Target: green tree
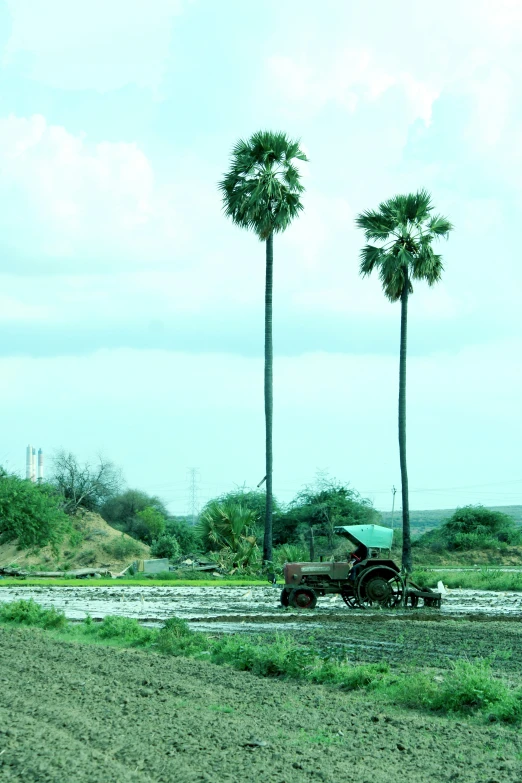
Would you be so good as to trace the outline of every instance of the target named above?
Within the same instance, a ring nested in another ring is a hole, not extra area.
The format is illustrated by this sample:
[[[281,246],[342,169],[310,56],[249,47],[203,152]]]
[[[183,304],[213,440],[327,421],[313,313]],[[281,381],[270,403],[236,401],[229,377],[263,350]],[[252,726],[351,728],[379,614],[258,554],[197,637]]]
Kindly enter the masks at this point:
[[[412,571],[412,562],[409,509],[408,481],[406,455],[406,376],[408,299],[413,290],[412,280],[423,280],[431,286],[440,280],[443,269],[442,258],[433,251],[432,243],[442,237],[447,238],[453,226],[448,219],[440,215],[434,215],[430,194],[423,189],[414,194],[398,195],[380,204],[378,210],[367,210],[356,218],[356,225],[363,230],[367,241],[379,244],[367,244],[361,251],[360,272],[362,276],[370,275],[374,269],[378,271],[385,295],[392,302],[401,301],[401,323],[398,420],[402,499],[403,533],[402,564],[406,571]]]
[[[135,537],[140,537],[139,533],[142,526],[137,514],[147,508],[152,508],[159,512],[164,518],[168,518],[168,512],[164,503],[157,497],[135,489],[129,489],[110,498],[100,507],[100,515],[113,527]]]
[[[312,528],[316,535],[326,537],[330,549],[334,544],[334,527],[344,525],[373,524],[378,520],[379,514],[373,507],[370,501],[364,498],[354,489],[326,476],[321,476],[312,486],[307,486],[298,493],[287,510],[281,517],[274,529],[274,537],[277,543],[296,542],[302,532],[309,536]]]
[[[49,544],[55,549],[67,533],[72,531],[71,522],[63,510],[61,497],[50,484],[36,484],[7,473],[0,468],[0,544],[17,539],[20,548],[39,548]]]
[[[151,553],[154,557],[161,558],[167,558],[170,560],[177,560],[181,555],[181,547],[175,536],[169,534],[165,532],[152,542],[151,549]]]
[[[154,540],[158,538],[164,533],[166,525],[165,517],[156,509],[152,507],[147,507],[141,511],[137,512],[136,516],[142,526],[140,538],[150,544]]]
[[[222,192],[225,214],[241,227],[251,230],[266,244],[265,319],[265,355],[264,388],[266,445],[265,453],[266,471],[266,493],[263,556],[265,561],[272,561],[272,490],[273,468],[272,441],[273,417],[273,352],[272,329],[273,253],[274,233],[284,232],[303,207],[299,198],[304,190],[295,161],[307,161],[306,157],[299,147],[299,142],[289,140],[286,134],[262,131],[255,133],[248,141],[238,140],[233,150],[230,170],[219,185]]]

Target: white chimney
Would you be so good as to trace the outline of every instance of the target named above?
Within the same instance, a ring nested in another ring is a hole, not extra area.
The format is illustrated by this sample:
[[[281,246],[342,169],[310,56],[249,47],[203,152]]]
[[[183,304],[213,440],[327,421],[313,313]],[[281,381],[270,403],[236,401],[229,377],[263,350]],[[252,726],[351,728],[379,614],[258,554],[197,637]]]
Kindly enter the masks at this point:
[[[36,450],[33,446],[32,450],[31,469],[31,480],[32,482],[36,482]]]
[[[43,482],[44,476],[44,469],[43,452],[41,448],[39,448],[38,453],[38,483],[39,483]]]
[[[31,481],[32,467],[32,446],[28,444],[26,451],[26,479]]]

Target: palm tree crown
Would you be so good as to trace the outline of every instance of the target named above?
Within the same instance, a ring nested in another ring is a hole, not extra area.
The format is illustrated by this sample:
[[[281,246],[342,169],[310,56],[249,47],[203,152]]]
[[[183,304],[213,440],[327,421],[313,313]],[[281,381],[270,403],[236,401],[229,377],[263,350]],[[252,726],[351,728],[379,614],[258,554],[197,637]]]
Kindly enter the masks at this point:
[[[241,227],[253,230],[262,241],[267,240],[271,234],[284,231],[303,208],[299,198],[304,189],[301,183],[298,169],[292,161],[296,160],[307,161],[307,156],[299,149],[299,142],[289,140],[285,133],[262,131],[256,133],[247,141],[239,140],[233,149],[231,167],[219,186],[223,196],[225,214]]]
[[[356,222],[357,226],[363,229],[367,240],[379,241],[379,245],[367,244],[361,251],[360,273],[364,276],[369,275],[377,267],[386,297],[393,302],[400,299],[407,282],[409,294],[413,292],[412,279],[424,280],[431,286],[440,280],[443,269],[441,256],[434,253],[432,247],[433,240],[439,237],[447,237],[453,226],[447,218],[439,215],[432,215],[433,207],[430,194],[425,190],[421,190],[414,194],[396,196],[380,204],[378,210],[367,210],[357,217]]]

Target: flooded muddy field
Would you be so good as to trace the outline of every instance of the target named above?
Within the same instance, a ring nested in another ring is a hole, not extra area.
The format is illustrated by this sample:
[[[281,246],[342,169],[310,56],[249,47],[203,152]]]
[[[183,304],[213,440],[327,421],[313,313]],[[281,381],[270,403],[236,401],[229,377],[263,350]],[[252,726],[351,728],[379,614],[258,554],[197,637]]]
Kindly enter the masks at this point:
[[[260,634],[288,633],[305,641],[313,639],[315,645],[329,655],[349,658],[355,662],[376,662],[384,660],[399,666],[417,662],[424,666],[446,668],[451,661],[459,657],[490,659],[494,668],[510,672],[518,680],[522,675],[522,594],[464,590],[451,590],[445,595],[442,609],[377,611],[348,609],[338,596],[322,598],[314,611],[298,611],[281,608],[279,601],[279,590],[271,586],[241,587],[115,587],[8,586],[0,589],[0,602],[32,598],[42,606],[62,609],[70,620],[83,620],[88,614],[97,621],[110,614],[134,618],[144,625],[157,626],[173,615],[183,618],[194,628],[212,634],[235,633]]]
[[[53,606],[63,611],[70,620],[80,620],[89,615],[94,619],[101,619],[107,615],[119,615],[135,618],[144,623],[157,624],[174,615],[193,623],[209,625],[218,622],[225,629],[228,622],[236,626],[238,619],[242,622],[270,624],[319,623],[355,615],[386,614],[396,617],[402,613],[397,611],[347,609],[339,595],[319,598],[316,610],[307,614],[300,610],[283,609],[280,604],[280,586],[230,587],[188,587],[154,586],[150,587],[118,586],[113,587],[70,587],[48,586],[26,587],[22,585],[0,587],[0,602],[31,598],[46,608]],[[446,616],[483,615],[503,617],[522,617],[522,593],[453,589],[445,593],[441,610],[429,610],[429,613]],[[406,610],[408,616],[424,610]]]

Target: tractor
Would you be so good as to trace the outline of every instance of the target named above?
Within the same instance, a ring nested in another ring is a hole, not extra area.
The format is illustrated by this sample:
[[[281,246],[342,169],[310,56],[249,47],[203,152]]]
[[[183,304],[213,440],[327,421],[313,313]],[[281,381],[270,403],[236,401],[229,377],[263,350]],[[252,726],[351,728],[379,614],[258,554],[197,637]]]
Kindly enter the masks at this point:
[[[336,534],[345,538],[356,547],[357,562],[353,563],[349,556],[343,562],[324,561],[316,562],[286,563],[284,567],[285,584],[281,594],[281,605],[298,609],[314,609],[319,596],[340,594],[345,604],[350,608],[391,608],[408,606],[417,607],[421,598],[425,607],[441,607],[441,593],[420,587],[402,574],[400,569],[390,556],[393,537],[393,529],[373,524],[369,525],[339,526],[333,529]]]

